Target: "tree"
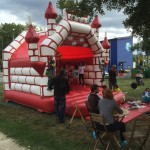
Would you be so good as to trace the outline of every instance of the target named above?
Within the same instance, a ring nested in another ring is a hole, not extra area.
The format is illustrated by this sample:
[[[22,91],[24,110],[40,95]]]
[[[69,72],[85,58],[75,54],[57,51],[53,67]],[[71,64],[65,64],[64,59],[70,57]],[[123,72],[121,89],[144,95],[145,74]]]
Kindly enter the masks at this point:
[[[124,22],[123,22],[125,26],[128,30],[131,29],[132,29],[132,35],[135,36],[141,37],[143,40],[143,46],[142,44],[143,49],[141,49],[147,53],[150,53],[150,45],[149,47],[150,39],[150,19],[149,14],[150,16],[150,11],[149,7],[150,5],[150,1],[148,0],[58,0],[57,7],[61,9],[61,10],[66,7],[67,11],[72,12],[78,16],[85,16],[89,15],[90,16],[94,16],[98,12],[102,15],[106,14],[105,13],[105,9],[108,10],[116,9],[117,11],[123,10],[124,14],[125,14],[128,16]]]

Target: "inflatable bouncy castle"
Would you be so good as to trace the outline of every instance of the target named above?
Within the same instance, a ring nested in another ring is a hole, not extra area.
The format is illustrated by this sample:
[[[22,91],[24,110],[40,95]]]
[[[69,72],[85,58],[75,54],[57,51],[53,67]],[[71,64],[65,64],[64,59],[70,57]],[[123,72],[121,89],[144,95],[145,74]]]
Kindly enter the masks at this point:
[[[84,79],[87,88],[80,87],[73,89],[67,96],[67,105],[66,114],[72,115],[75,108],[74,101],[77,101],[83,115],[87,115],[87,112],[85,104],[86,98],[89,93],[90,89],[87,85],[97,84],[100,86],[104,84],[104,82],[100,82],[102,75],[99,65],[101,62],[105,62],[107,65],[109,61],[109,51],[110,45],[106,36],[102,44],[99,41],[99,29],[101,26],[98,16],[93,19],[92,23],[89,23],[88,17],[76,17],[75,15],[69,14],[63,9],[63,18],[57,25],[56,22],[57,14],[51,2],[50,2],[45,13],[45,17],[47,21],[47,31],[45,32],[36,33],[31,22],[28,31],[22,32],[19,36],[14,39],[15,40],[3,50],[3,64],[4,94],[6,102],[11,101],[31,107],[36,109],[41,112],[54,112],[53,90],[47,90],[47,86],[48,78],[46,74],[46,70],[48,69],[50,60],[55,60],[55,72],[59,71],[63,64],[69,63],[71,67],[78,63],[82,62],[86,62],[86,67]],[[119,102],[125,94],[115,94],[115,99]]]

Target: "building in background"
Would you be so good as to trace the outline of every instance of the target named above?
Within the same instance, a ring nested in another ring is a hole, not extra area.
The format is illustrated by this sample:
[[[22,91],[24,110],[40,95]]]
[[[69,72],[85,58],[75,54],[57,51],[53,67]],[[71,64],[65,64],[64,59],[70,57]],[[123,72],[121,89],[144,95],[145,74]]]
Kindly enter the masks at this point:
[[[131,49],[131,47],[133,44],[133,37],[131,36],[126,36],[128,37],[124,37],[111,39],[109,41],[111,45],[110,54],[109,68],[114,64],[117,66],[117,70],[120,72],[123,72],[124,70],[128,70],[132,68],[133,68],[133,57]]]

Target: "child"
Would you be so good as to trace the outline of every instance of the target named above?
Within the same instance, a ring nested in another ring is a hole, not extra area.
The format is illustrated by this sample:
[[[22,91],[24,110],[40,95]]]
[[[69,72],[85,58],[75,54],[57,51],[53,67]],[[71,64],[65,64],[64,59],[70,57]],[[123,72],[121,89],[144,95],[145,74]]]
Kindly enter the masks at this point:
[[[142,98],[145,103],[150,103],[150,88],[145,88],[145,90],[144,90]]]
[[[72,70],[73,83],[74,84],[76,84],[77,86],[78,82],[79,75],[78,66],[76,64],[75,67],[73,71]]]
[[[118,86],[117,84],[115,85],[114,86],[114,91],[117,92],[122,92]]]
[[[119,88],[117,84],[115,85],[114,86],[114,92],[116,92],[121,93],[119,92],[123,93],[120,88]],[[121,103],[124,103],[125,101],[125,96],[124,96],[121,101]]]

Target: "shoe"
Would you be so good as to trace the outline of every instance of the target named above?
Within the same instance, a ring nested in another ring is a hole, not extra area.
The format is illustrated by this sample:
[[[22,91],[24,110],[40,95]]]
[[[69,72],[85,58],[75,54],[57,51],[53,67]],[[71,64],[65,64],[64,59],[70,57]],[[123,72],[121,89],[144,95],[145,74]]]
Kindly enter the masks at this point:
[[[93,131],[92,135],[95,141],[97,138],[97,136],[95,131]]]
[[[120,141],[121,148],[122,147],[123,147],[127,145],[128,143],[125,139],[124,141]]]

